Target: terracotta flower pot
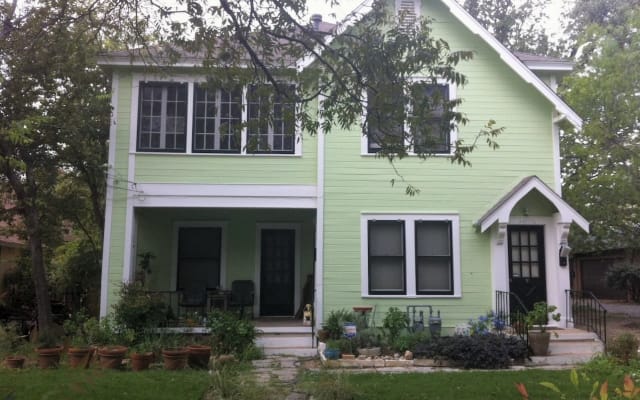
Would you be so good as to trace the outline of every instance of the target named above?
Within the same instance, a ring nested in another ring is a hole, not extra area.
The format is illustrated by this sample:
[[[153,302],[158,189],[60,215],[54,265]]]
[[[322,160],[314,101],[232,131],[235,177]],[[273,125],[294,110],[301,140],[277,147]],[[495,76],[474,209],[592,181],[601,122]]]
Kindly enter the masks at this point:
[[[36,351],[38,354],[38,364],[39,368],[45,369],[50,368],[55,368],[59,366],[60,359],[60,355],[63,350],[63,347],[57,347],[53,348],[37,348]]]
[[[187,348],[167,348],[162,351],[164,366],[165,370],[175,370],[184,369],[187,364],[188,352]]]
[[[201,345],[190,345],[187,347],[188,353],[188,364],[191,368],[198,369],[204,369],[208,367],[211,354],[211,346]]]
[[[24,367],[25,357],[23,356],[10,356],[5,359],[5,362],[8,368],[16,369],[20,369]]]
[[[122,362],[126,353],[128,348],[124,346],[108,346],[99,349],[98,354],[100,358],[100,364],[102,368],[109,369],[118,369],[122,367]]]
[[[146,352],[144,353],[132,353],[130,357],[131,357],[131,367],[133,371],[140,371],[149,369],[150,364],[153,359],[153,352]]]
[[[69,365],[73,368],[88,368],[94,353],[95,349],[91,347],[70,347],[68,350]]]

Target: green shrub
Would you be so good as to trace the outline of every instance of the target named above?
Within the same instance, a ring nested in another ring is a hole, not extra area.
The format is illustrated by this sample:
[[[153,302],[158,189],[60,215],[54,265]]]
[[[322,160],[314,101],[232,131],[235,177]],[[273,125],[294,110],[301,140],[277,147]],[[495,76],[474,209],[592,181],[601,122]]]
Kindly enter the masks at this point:
[[[361,331],[359,329],[356,336],[354,339],[354,344],[359,348],[365,348],[380,347],[382,344],[382,334],[379,329],[375,328],[368,328]]]
[[[417,344],[426,342],[430,340],[430,334],[427,330],[421,331],[401,334],[395,338],[390,344],[391,350],[398,352],[403,352],[407,350],[413,351]]]
[[[358,322],[359,318],[354,312],[343,309],[338,310],[332,310],[329,314],[323,325],[324,329],[328,331],[330,339],[338,340],[343,336],[344,332],[344,322],[355,322],[358,328],[360,328]]]
[[[134,330],[136,334],[140,334],[151,329],[156,328],[166,321],[167,311],[167,307],[160,297],[147,292],[143,285],[139,282],[134,282],[125,284],[121,288],[118,302],[113,306],[114,316],[114,322],[119,325],[125,328]]]
[[[629,364],[630,360],[638,358],[638,350],[639,342],[635,335],[630,333],[623,333],[615,338],[611,343],[608,348],[610,354],[624,364],[627,365]]]
[[[399,335],[401,331],[407,328],[409,324],[409,319],[406,313],[402,311],[396,307],[390,307],[387,312],[383,320],[383,328],[387,330],[388,334],[389,342],[392,342]]]
[[[245,349],[254,344],[257,332],[254,326],[250,321],[243,319],[239,319],[237,315],[233,313],[215,310],[208,317],[208,327],[210,331],[211,344],[213,353],[218,355],[223,354],[233,354],[241,360],[244,355]]]
[[[494,369],[509,368],[512,359],[524,359],[527,355],[527,348],[525,343],[517,337],[492,334],[484,335],[442,337],[418,343],[414,349],[414,356],[419,357],[439,359],[445,359],[460,363],[465,368]]]

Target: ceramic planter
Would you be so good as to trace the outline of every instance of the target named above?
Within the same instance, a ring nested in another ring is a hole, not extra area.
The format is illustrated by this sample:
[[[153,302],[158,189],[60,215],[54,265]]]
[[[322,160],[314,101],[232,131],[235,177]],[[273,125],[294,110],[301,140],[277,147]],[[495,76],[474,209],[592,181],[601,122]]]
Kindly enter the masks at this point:
[[[184,369],[187,364],[188,352],[187,348],[167,348],[162,351],[164,367],[167,370],[177,370]]]
[[[204,345],[187,345],[188,355],[188,363],[189,367],[197,369],[204,369],[208,367],[211,354],[211,347]]]
[[[88,347],[71,347],[67,350],[69,362],[70,367],[75,368],[88,368],[90,364],[94,352],[94,348]]]
[[[324,352],[325,357],[330,360],[335,360],[339,358],[341,353],[340,350],[336,349],[325,349]]]
[[[8,368],[16,369],[20,369],[24,367],[25,357],[23,356],[10,356],[5,359],[5,362]]]
[[[109,346],[98,349],[98,353],[101,367],[107,369],[118,369],[122,367],[122,362],[128,349],[127,347],[123,346]]]
[[[550,340],[550,332],[540,332],[530,331],[528,334],[528,340],[534,356],[547,356],[548,352]]]
[[[140,371],[149,369],[149,366],[153,359],[153,352],[146,352],[144,353],[132,353],[130,357],[131,359],[131,367],[133,371]]]
[[[58,368],[60,360],[60,355],[63,349],[62,347],[56,347],[54,348],[40,348],[36,349],[38,356],[38,364],[39,368],[47,369],[48,368]]]

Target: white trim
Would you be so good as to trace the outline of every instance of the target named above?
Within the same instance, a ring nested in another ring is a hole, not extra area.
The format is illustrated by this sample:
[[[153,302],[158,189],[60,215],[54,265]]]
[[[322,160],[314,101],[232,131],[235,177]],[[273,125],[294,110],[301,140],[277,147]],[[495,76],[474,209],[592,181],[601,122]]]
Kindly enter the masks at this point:
[[[498,207],[490,213],[484,216],[476,223],[480,228],[480,232],[485,232],[495,223],[509,223],[511,213],[516,204],[534,189],[539,192],[557,208],[563,222],[574,222],[586,232],[590,231],[588,221],[569,205],[556,193],[537,177],[533,176],[528,182],[513,193]]]
[[[316,257],[315,263],[314,286],[314,307],[313,312],[315,316],[315,328],[320,329],[323,323],[324,279],[324,195],[325,173],[325,133],[319,131],[317,143],[317,175],[316,179],[317,183],[316,190],[316,224],[315,251],[314,253]],[[322,125],[322,118],[318,111],[319,124]],[[318,101],[318,106],[321,106],[323,98],[321,96]]]
[[[570,72],[573,70],[574,66],[572,62],[564,62],[542,61],[523,61],[524,64],[530,69],[534,71],[563,71]]]
[[[227,264],[227,256],[226,252],[227,246],[227,222],[223,221],[174,221],[173,226],[172,248],[171,252],[172,256],[170,267],[171,265],[170,290],[177,290],[178,247],[179,239],[179,228],[202,227],[221,228],[220,267],[220,284],[221,288],[226,288]]]
[[[451,157],[455,152],[455,144],[458,138],[458,129],[454,128],[449,132],[450,149],[448,153],[434,153],[429,155],[433,157]],[[457,85],[440,78],[436,78],[436,84],[441,85],[447,85],[448,89],[449,101],[455,100],[457,95]],[[372,157],[378,156],[378,153],[370,153],[368,146],[368,134],[362,133],[361,142],[361,156]],[[411,77],[412,83],[418,83],[423,82],[430,83],[431,79],[430,77],[422,76]],[[413,147],[409,147],[407,153],[408,156],[416,156]],[[363,110],[362,121],[362,125],[364,125],[367,111],[365,106]],[[368,99],[366,91],[362,94],[366,104]],[[404,127],[406,133],[409,129],[405,120]],[[405,139],[405,146],[409,146],[409,142]],[[457,107],[452,110],[455,111]]]
[[[235,184],[223,185],[175,184],[136,184],[137,194],[132,200],[136,207],[168,207],[185,208],[189,207],[252,208],[291,208],[312,209],[317,207],[317,185],[239,185]]]
[[[360,240],[361,248],[361,298],[462,298],[461,283],[461,262],[459,213],[374,213],[362,212],[361,217],[361,236]],[[369,220],[387,220],[396,221],[401,220],[405,222],[405,239],[406,295],[369,295],[368,290],[368,224]],[[415,242],[414,223],[421,220],[432,221],[451,221],[451,230],[453,269],[453,295],[416,295],[415,260]]]
[[[287,230],[294,230],[294,273],[293,314],[294,316],[300,303],[301,290],[300,289],[302,284],[300,280],[301,274],[301,223],[257,223],[256,226],[255,274],[254,276],[256,284],[255,302],[254,309],[254,316],[260,316],[261,268],[261,250],[262,230],[266,229]]]
[[[122,280],[123,283],[127,283],[133,279],[135,260],[136,255],[134,242],[136,225],[135,226],[134,194],[137,190],[135,182],[135,170],[136,172],[135,155],[131,152],[131,148],[135,150],[137,143],[137,123],[139,88],[139,81],[132,81],[132,102],[136,101],[134,106],[133,102],[131,106],[130,133],[129,139],[130,151],[128,158],[127,182],[125,221],[125,229]]]
[[[552,135],[553,157],[554,179],[554,189],[556,193],[560,196],[562,196],[562,180],[561,167],[560,144],[560,128],[558,123],[552,121],[552,127],[551,131]]]
[[[478,35],[488,44],[492,47],[512,70],[526,82],[531,84],[546,98],[555,106],[559,113],[566,115],[568,119],[577,130],[581,129],[583,121],[570,107],[522,62],[493,36],[455,0],[441,0],[444,5],[448,7],[452,14],[465,26],[473,33]]]
[[[282,157],[302,157],[302,127],[299,121],[296,121],[293,140],[294,152],[289,154],[285,153],[252,153],[246,151],[247,139],[247,127],[242,128],[240,153],[193,152],[193,116],[195,83],[206,83],[206,75],[200,74],[195,75],[179,74],[166,75],[141,73],[132,73],[131,121],[130,134],[130,154],[142,155],[149,154],[166,156],[171,155],[210,156],[216,157],[239,156],[246,157],[250,156],[269,157],[277,156]],[[187,84],[187,106],[185,152],[175,151],[137,151],[139,96],[140,82],[159,82]],[[246,122],[248,105],[247,100],[247,86],[243,86],[242,95],[242,120]]]
[[[111,99],[112,111],[110,121],[107,170],[105,202],[105,215],[102,262],[100,298],[100,310],[99,314],[101,318],[106,316],[108,312],[108,304],[110,261],[111,241],[112,236],[114,189],[116,171],[114,167],[115,163],[118,110],[119,76],[117,71],[114,71],[112,79],[112,94]]]

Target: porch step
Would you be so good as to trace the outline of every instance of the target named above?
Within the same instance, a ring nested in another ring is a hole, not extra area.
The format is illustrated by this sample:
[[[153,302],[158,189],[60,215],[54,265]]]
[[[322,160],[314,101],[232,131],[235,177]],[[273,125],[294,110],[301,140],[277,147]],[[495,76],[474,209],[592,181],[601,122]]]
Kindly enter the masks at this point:
[[[270,334],[259,334],[256,340],[257,345],[266,349],[269,348],[311,348],[314,343],[313,339],[310,334],[288,333],[272,333]]]
[[[574,329],[554,329],[549,331],[552,333],[549,347],[549,355],[545,356],[533,356],[526,364],[532,366],[541,366],[545,365],[554,366],[574,365],[588,362],[596,355],[604,352],[604,344],[600,341],[595,333]]]

